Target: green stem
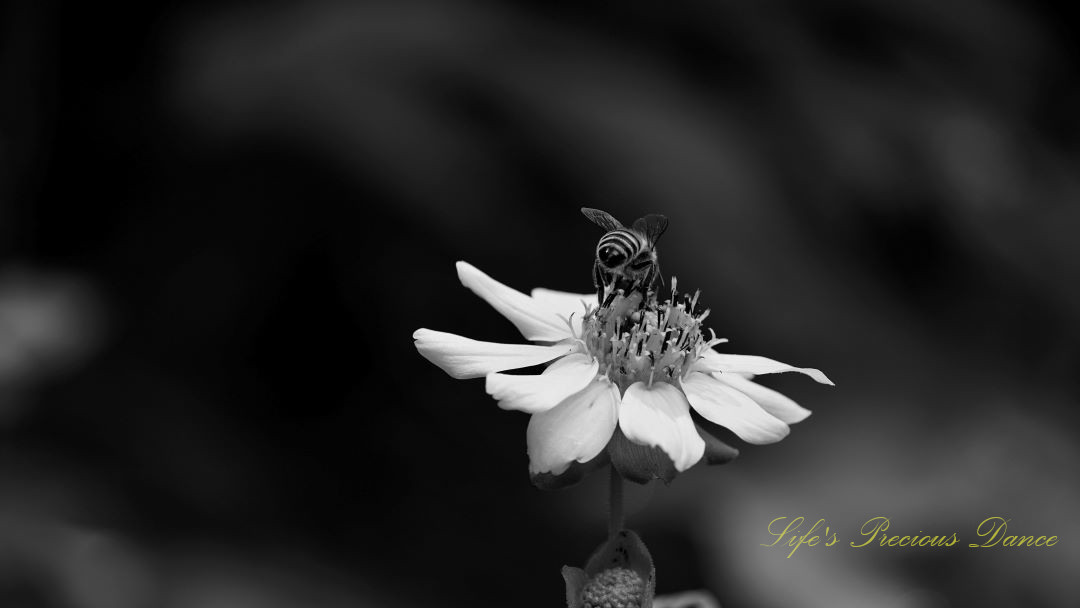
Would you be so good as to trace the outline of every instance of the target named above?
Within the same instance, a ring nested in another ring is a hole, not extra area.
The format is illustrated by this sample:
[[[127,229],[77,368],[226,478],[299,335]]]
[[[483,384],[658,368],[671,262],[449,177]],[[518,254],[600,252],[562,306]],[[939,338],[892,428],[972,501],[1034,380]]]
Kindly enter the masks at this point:
[[[624,527],[623,500],[623,479],[612,464],[609,471],[609,538],[614,538]]]

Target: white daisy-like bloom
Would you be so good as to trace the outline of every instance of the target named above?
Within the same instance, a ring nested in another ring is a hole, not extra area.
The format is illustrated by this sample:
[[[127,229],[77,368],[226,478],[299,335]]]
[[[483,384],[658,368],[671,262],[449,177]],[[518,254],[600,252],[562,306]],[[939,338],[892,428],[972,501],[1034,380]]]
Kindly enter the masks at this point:
[[[787,397],[752,381],[754,375],[798,371],[823,384],[833,384],[820,370],[792,366],[764,357],[716,352],[713,347],[727,340],[705,338],[701,325],[709,311],[696,312],[697,297],[677,296],[673,278],[671,300],[642,304],[637,294],[604,308],[598,308],[596,294],[576,294],[537,288],[529,296],[495,280],[464,261],[456,263],[460,281],[513,323],[531,344],[507,344],[477,341],[457,335],[423,328],[412,334],[420,354],[455,378],[486,378],[486,391],[496,399],[500,408],[531,413],[527,431],[527,446],[531,476],[562,475],[573,465],[593,461],[611,444],[631,448],[656,448],[671,461],[656,466],[656,456],[639,451],[636,464],[627,462],[627,449],[611,451],[612,463],[627,477],[639,482],[675,476],[656,471],[672,466],[681,473],[700,461],[709,449],[717,461],[733,458],[737,451],[716,440],[691,418],[691,408],[707,421],[726,428],[751,445],[778,442],[790,433],[789,425],[803,420],[811,413]],[[549,364],[540,375],[513,375],[504,371]],[[643,466],[651,471],[644,473],[627,470]]]

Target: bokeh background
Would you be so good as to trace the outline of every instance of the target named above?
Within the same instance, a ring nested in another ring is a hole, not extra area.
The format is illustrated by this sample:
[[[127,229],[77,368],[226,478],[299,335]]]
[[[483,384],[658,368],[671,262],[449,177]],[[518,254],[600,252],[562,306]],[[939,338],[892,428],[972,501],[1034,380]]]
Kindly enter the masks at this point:
[[[1080,87],[1076,20],[1041,3],[850,0],[656,4],[405,2],[152,3],[124,8],[48,1],[4,3],[0,19],[0,607],[261,608],[384,606],[560,606],[562,564],[581,564],[604,535],[604,475],[558,493],[535,490],[527,480],[524,414],[500,412],[478,381],[454,381],[415,354],[410,333],[423,326],[492,341],[518,341],[515,329],[457,282],[452,263],[464,258],[512,287],[588,291],[597,229],[578,214],[580,206],[602,207],[628,222],[648,212],[666,213],[672,224],[661,243],[662,270],[697,288],[731,350],[824,369],[838,385],[832,389],[792,375],[764,379],[815,412],[779,445],[747,447],[731,466],[695,468],[668,486],[631,487],[628,514],[658,562],[660,592],[708,588],[727,606],[1076,606],[1080,557],[1078,407],[1080,399]],[[894,533],[959,534],[955,548],[847,548],[865,520],[890,516]],[[770,519],[823,517],[842,542],[833,548],[768,549]],[[968,549],[978,523],[993,514],[1010,518],[1009,533],[1060,536],[1052,549]]]

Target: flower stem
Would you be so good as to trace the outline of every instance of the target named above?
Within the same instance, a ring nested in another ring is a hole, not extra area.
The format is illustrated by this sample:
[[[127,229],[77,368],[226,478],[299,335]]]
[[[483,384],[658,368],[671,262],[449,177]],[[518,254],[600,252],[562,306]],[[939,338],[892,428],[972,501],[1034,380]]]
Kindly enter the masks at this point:
[[[612,464],[609,471],[609,538],[614,539],[619,532],[624,528],[623,499],[623,479]]]

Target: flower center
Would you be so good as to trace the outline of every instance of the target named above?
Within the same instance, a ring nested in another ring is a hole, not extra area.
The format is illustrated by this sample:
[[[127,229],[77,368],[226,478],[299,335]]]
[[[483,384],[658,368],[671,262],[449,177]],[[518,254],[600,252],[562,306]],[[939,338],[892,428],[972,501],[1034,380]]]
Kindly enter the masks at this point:
[[[607,306],[590,310],[583,321],[583,338],[589,353],[599,361],[601,373],[605,373],[623,392],[634,382],[642,381],[649,385],[657,381],[673,383],[687,372],[690,365],[699,358],[702,352],[719,342],[714,335],[707,340],[702,333],[702,323],[710,311],[695,312],[699,292],[691,296],[676,292],[676,280],[672,278],[671,297],[659,304],[654,293],[650,293],[647,301],[643,303],[641,293],[632,293],[628,296],[618,296]]]
[[[641,605],[642,595],[645,589],[645,584],[641,577],[633,571],[626,568],[617,567],[602,571],[589,581],[583,589],[582,594],[584,608],[636,608]]]

